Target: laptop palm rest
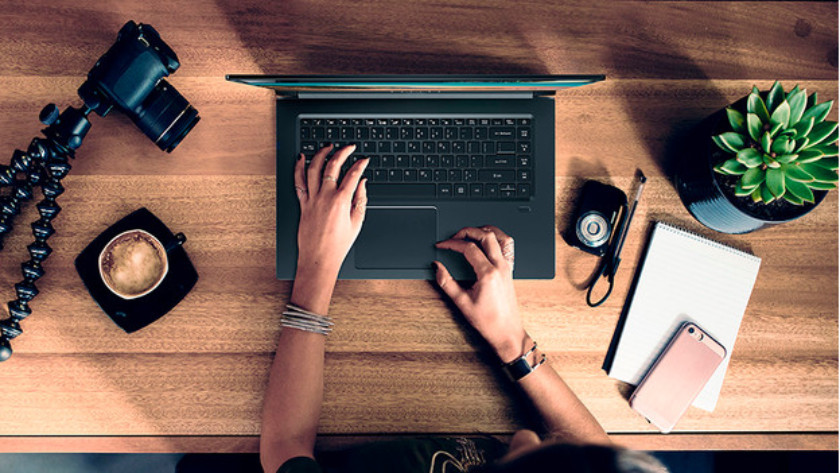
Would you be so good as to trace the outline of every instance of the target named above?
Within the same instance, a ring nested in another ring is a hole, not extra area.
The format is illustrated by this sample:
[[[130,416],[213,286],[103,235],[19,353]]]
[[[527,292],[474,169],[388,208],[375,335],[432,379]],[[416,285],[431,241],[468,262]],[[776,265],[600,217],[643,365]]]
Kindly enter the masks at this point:
[[[438,222],[436,207],[371,207],[367,208],[363,226],[355,246],[354,257],[355,266],[359,269],[426,269],[430,267],[436,255],[434,244],[437,240],[437,230]]]

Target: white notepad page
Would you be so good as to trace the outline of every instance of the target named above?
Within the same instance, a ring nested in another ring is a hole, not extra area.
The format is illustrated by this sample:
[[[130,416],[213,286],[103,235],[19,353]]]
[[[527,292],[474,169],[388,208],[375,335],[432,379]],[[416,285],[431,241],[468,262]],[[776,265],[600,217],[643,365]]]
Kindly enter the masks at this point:
[[[682,323],[692,321],[723,345],[727,352],[726,357],[692,405],[711,412],[716,405],[740,324],[756,279],[761,260],[757,257],[660,222],[656,224],[618,343],[609,376],[634,385],[639,383]]]

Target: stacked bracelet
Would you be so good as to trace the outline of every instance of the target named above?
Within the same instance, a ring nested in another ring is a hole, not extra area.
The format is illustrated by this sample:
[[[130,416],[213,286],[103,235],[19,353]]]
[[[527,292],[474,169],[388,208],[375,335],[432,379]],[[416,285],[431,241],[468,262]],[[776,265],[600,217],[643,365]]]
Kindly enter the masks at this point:
[[[324,335],[330,334],[334,325],[330,317],[313,313],[290,303],[286,305],[287,310],[282,313],[281,326]]]
[[[510,380],[514,382],[521,379],[534,371],[547,361],[544,353],[540,353],[540,359],[533,366],[528,362],[528,358],[537,350],[537,343],[535,341],[531,349],[515,360],[509,363],[502,365],[502,370]]]

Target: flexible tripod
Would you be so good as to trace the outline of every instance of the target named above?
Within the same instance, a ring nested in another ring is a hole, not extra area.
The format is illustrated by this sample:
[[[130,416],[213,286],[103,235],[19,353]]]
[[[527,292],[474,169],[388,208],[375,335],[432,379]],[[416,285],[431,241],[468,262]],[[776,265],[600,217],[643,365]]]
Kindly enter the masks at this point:
[[[15,285],[17,299],[8,302],[9,318],[0,321],[0,361],[5,361],[13,354],[9,341],[22,334],[20,322],[32,313],[30,302],[39,292],[34,283],[45,274],[43,263],[52,251],[47,241],[55,232],[51,222],[61,210],[55,199],[65,191],[60,181],[70,171],[69,159],[74,157],[74,153],[91,127],[87,116],[92,110],[86,107],[80,109],[69,107],[60,115],[57,107],[50,103],[41,112],[40,121],[48,127],[42,130],[45,138],[37,137],[33,139],[26,152],[15,150],[9,166],[0,165],[0,192],[4,192],[0,200],[0,250],[5,236],[12,231],[14,218],[20,213],[22,205],[33,198],[36,188],[40,186],[44,199],[35,206],[41,217],[30,225],[35,241],[27,247],[30,259],[21,265],[23,280]]]

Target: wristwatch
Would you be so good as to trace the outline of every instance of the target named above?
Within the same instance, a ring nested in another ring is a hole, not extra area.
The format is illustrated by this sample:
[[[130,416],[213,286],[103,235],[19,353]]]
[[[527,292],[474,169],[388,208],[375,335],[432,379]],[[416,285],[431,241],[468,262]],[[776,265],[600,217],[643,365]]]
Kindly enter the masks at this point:
[[[541,356],[538,362],[532,366],[528,361],[529,356],[536,351],[537,347],[536,340],[531,349],[515,360],[509,363],[503,364],[501,368],[510,381],[515,382],[521,379],[537,369],[540,366],[545,363],[546,357],[544,353],[541,353]]]

